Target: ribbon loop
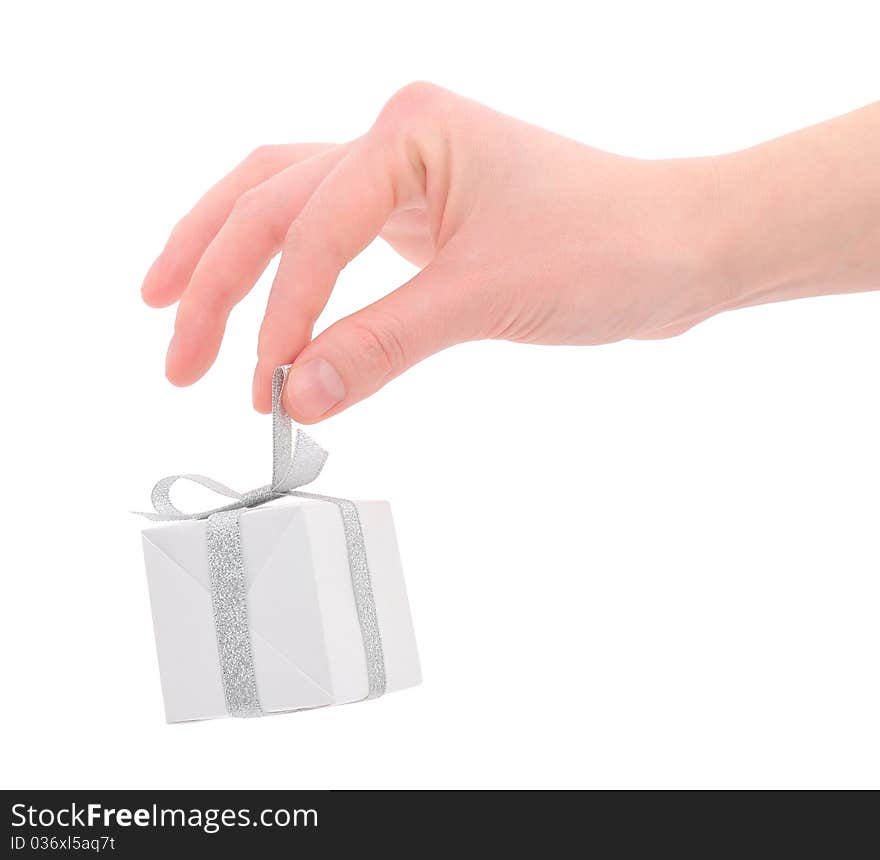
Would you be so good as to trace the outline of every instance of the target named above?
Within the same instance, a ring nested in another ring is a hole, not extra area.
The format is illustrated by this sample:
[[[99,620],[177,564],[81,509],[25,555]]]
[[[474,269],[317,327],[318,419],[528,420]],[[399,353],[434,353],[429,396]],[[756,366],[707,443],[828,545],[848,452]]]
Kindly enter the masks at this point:
[[[208,477],[196,474],[184,474],[167,476],[159,480],[154,487],[151,495],[154,511],[141,514],[154,521],[171,521],[209,518],[213,513],[254,507],[280,497],[316,480],[323,468],[329,453],[300,428],[293,433],[291,420],[284,410],[281,399],[284,384],[290,369],[289,365],[276,368],[272,380],[273,471],[272,484],[242,493]],[[189,480],[225,497],[235,499],[234,503],[194,513],[187,513],[177,508],[170,500],[170,489],[179,480]]]
[[[176,507],[170,500],[170,491],[174,484],[182,480],[187,480],[202,486],[220,495],[239,500],[243,499],[243,495],[222,484],[206,476],[195,474],[183,474],[164,477],[157,482],[152,491],[151,498],[155,512],[142,514],[150,519],[163,520],[175,520],[205,518],[216,510],[232,509],[241,505],[232,505],[195,514],[187,514]]]

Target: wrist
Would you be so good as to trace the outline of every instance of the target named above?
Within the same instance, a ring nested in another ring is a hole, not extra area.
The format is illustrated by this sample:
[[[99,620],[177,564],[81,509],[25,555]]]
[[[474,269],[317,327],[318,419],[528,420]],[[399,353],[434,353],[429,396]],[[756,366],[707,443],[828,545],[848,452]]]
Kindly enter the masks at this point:
[[[784,299],[877,288],[880,277],[880,204],[880,168],[875,157],[880,148],[880,103],[840,118],[743,151],[714,158],[717,187],[718,215],[713,253],[719,281],[719,310]]]
[[[719,310],[773,300],[800,284],[805,287],[821,279],[825,253],[822,246],[808,240],[808,235],[817,232],[819,225],[810,224],[809,208],[815,208],[815,201],[810,201],[795,166],[785,163],[778,152],[760,146],[715,158],[718,210],[715,256],[719,288]]]

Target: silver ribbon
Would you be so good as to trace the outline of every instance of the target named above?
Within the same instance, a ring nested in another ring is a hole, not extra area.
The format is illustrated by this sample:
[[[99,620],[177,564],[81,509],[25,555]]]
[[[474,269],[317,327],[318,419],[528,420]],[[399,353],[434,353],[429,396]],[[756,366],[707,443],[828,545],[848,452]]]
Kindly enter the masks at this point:
[[[325,450],[299,428],[293,436],[291,422],[281,404],[281,394],[290,369],[290,365],[276,368],[272,379],[273,469],[271,484],[241,494],[210,478],[196,474],[181,474],[162,478],[154,486],[151,497],[155,512],[141,514],[154,521],[170,521],[207,519],[207,535],[209,580],[223,688],[228,712],[233,716],[260,716],[262,712],[256,682],[247,609],[247,584],[242,554],[239,516],[241,511],[289,495],[329,502],[336,505],[340,512],[344,531],[356,608],[366,659],[368,687],[367,699],[384,694],[386,682],[384,657],[363,533],[356,505],[349,500],[296,491],[319,476],[328,455]],[[184,513],[170,501],[170,489],[178,480],[189,480],[234,500],[231,504],[195,513]]]

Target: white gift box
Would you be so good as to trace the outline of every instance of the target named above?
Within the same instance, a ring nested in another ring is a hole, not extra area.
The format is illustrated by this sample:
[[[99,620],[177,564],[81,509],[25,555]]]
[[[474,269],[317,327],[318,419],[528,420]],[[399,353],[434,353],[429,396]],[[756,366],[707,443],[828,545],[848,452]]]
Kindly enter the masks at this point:
[[[240,513],[240,536],[247,583],[247,612],[256,684],[263,713],[275,713],[359,701],[368,695],[368,678],[365,646],[359,622],[341,512],[332,502],[290,496]],[[143,543],[167,722],[227,717],[209,578],[206,519],[167,523],[143,530]],[[416,644],[389,504],[381,501],[355,501],[362,528],[384,656],[386,693],[419,684],[421,678]]]

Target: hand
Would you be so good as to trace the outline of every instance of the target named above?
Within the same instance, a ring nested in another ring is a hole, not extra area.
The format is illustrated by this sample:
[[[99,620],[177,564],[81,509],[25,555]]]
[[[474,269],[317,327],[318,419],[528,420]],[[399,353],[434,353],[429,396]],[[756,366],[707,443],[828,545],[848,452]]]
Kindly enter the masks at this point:
[[[167,360],[167,377],[178,386],[192,384],[208,370],[217,355],[228,316],[279,250],[281,258],[260,332],[253,392],[255,408],[269,411],[271,373],[277,365],[294,362],[284,397],[287,411],[302,424],[321,420],[366,397],[423,358],[458,342],[486,338],[550,344],[599,344],[623,339],[673,336],[722,309],[789,296],[791,280],[810,292],[803,259],[796,278],[786,278],[786,260],[798,251],[785,246],[786,230],[776,230],[776,248],[765,226],[771,216],[794,225],[798,208],[779,193],[770,205],[754,187],[763,166],[779,156],[778,147],[719,158],[645,161],[605,153],[502,115],[430,84],[412,84],[394,95],[365,136],[344,145],[308,144],[261,147],[214,187],[177,226],[143,284],[144,301],[157,307],[180,301]],[[416,276],[375,303],[334,324],[312,341],[312,331],[342,268],[379,235],[421,270]],[[817,272],[826,257],[813,249],[805,258]]]

